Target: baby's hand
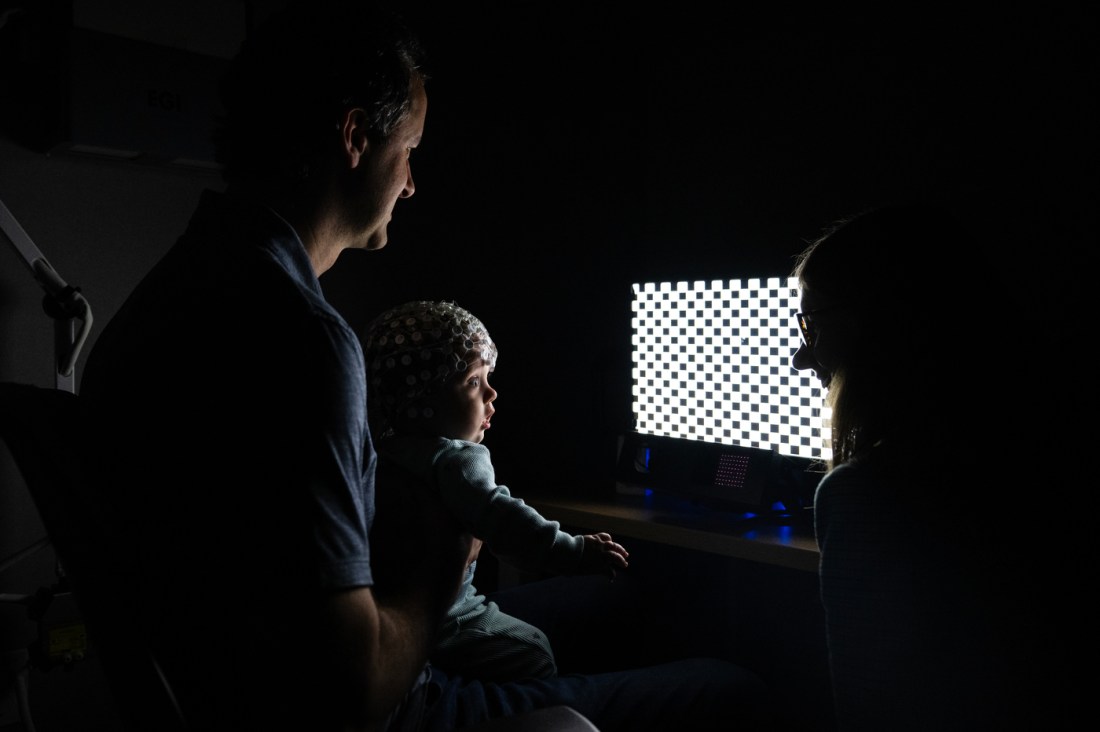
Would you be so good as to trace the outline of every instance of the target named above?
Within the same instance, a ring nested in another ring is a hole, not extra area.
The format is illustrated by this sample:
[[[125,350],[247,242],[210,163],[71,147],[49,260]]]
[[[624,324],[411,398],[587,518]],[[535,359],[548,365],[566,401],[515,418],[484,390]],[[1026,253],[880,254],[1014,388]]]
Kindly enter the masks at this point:
[[[603,574],[614,580],[616,569],[624,569],[628,567],[629,554],[622,545],[616,543],[608,533],[603,532],[584,536],[584,544],[579,572],[583,574]]]

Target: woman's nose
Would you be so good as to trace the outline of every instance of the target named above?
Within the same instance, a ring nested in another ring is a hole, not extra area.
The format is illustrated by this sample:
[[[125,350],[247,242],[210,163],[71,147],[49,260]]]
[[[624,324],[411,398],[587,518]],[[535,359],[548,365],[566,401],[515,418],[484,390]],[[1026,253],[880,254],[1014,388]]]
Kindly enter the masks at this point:
[[[813,354],[812,349],[804,343],[791,355],[790,363],[794,370],[820,369]]]

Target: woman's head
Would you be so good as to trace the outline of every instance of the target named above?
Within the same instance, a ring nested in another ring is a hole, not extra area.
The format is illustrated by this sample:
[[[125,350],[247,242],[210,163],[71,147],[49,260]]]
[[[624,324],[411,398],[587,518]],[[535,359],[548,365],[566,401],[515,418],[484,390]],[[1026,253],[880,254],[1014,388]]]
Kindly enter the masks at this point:
[[[498,351],[482,322],[468,311],[452,303],[429,301],[411,301],[385,312],[369,324],[364,341],[364,351],[368,374],[368,406],[372,432],[378,437],[390,432],[424,431],[478,442],[494,410],[491,404],[497,394],[488,384],[488,376],[495,368]]]
[[[838,463],[864,455],[875,443],[938,417],[937,405],[947,408],[956,385],[971,384],[976,374],[975,328],[987,299],[984,291],[983,247],[955,215],[934,206],[905,205],[880,208],[845,219],[832,226],[798,256],[794,272],[802,292],[800,324],[805,342],[791,358],[794,369],[814,369],[826,389],[833,412],[833,460]]]

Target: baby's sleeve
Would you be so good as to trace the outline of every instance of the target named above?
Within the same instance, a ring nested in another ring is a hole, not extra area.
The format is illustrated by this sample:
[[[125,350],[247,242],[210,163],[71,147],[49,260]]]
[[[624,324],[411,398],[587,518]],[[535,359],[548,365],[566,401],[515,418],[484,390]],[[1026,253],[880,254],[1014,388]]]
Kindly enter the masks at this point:
[[[583,549],[583,538],[562,531],[558,522],[546,519],[534,508],[512,494],[507,487],[497,484],[489,450],[481,444],[456,441],[439,458],[436,464],[437,478],[444,501],[453,510],[467,530],[482,541],[497,558],[516,568],[527,571],[545,571],[556,574],[572,572],[579,563]]]

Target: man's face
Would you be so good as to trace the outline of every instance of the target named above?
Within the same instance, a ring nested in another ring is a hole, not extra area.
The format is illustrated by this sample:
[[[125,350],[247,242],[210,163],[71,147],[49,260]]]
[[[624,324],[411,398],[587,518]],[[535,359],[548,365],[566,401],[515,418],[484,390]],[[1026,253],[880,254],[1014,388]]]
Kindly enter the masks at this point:
[[[411,152],[419,145],[424,129],[427,106],[427,97],[422,81],[416,78],[412,83],[410,112],[398,127],[382,143],[372,143],[360,161],[356,178],[359,192],[353,204],[357,210],[352,215],[355,222],[355,246],[362,249],[375,250],[383,248],[388,240],[387,230],[397,199],[410,197],[415,190],[410,161]]]

